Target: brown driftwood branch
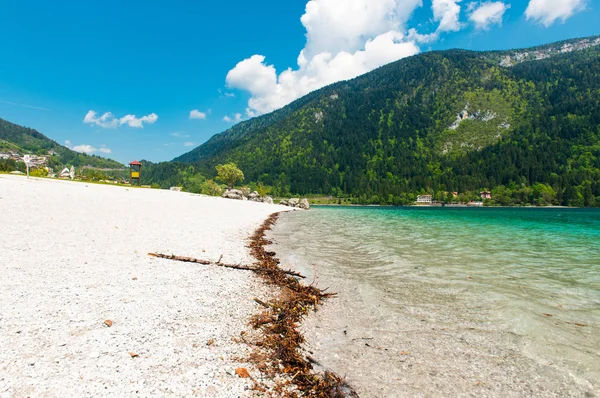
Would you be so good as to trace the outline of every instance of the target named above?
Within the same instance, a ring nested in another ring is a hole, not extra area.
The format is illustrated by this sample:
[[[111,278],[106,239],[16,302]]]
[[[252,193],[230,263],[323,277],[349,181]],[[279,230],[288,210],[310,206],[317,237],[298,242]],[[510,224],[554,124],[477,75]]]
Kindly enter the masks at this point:
[[[262,306],[266,308],[270,308],[270,305],[261,300],[257,298],[254,298],[254,301]]]
[[[226,264],[221,262],[223,256],[222,254],[217,262],[189,257],[180,256],[157,253],[148,253],[148,255],[153,257],[166,259],[176,261],[195,263],[206,265],[215,265],[223,267],[241,270],[247,270],[259,273],[272,272],[269,270],[265,270],[261,268],[253,267],[248,266],[240,264]],[[305,276],[297,272],[290,270],[282,270],[285,274],[297,277],[304,279]]]

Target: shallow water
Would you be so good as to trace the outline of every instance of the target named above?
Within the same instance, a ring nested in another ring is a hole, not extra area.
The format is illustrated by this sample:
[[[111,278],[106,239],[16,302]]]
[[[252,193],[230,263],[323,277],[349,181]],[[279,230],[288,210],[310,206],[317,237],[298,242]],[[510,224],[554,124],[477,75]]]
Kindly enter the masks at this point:
[[[593,396],[598,393],[600,374],[600,211],[577,209],[521,209],[330,207],[283,215],[273,231],[274,247],[283,263],[306,274],[309,280],[339,293],[339,297],[328,303],[305,323],[307,347],[322,366],[347,376],[363,396]]]

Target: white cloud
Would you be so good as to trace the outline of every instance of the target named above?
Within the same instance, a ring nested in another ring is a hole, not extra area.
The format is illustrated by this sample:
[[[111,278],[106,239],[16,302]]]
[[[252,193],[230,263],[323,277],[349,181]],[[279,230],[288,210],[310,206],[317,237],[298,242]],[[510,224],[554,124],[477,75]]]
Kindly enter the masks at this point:
[[[530,0],[525,13],[527,20],[532,19],[539,23],[543,24],[547,27],[553,24],[557,19],[563,22],[575,13],[584,9],[586,2],[585,0]]]
[[[434,20],[439,23],[437,30],[437,32],[453,32],[460,30],[461,26],[459,19],[460,11],[461,7],[457,4],[462,0],[433,0],[432,4],[433,16]]]
[[[189,147],[196,146],[197,144],[193,142],[185,142],[184,145],[185,147]]]
[[[134,115],[129,114],[117,119],[111,112],[107,112],[98,117],[97,111],[90,110],[86,115],[83,122],[87,124],[94,124],[104,128],[115,128],[125,124],[134,128],[143,128],[143,124],[154,124],[158,119],[158,115],[154,113],[138,118]]]
[[[158,119],[158,115],[154,113],[149,114],[149,115],[138,118],[134,115],[129,114],[119,119],[119,124],[121,125],[126,124],[131,127],[136,128],[143,128],[143,123],[150,124],[155,123]]]
[[[196,119],[205,120],[207,116],[207,114],[196,109],[197,110],[194,110],[190,111],[189,118],[192,119]]]
[[[430,43],[436,40],[439,36],[438,32],[434,32],[429,34],[419,34],[416,29],[412,28],[408,30],[408,33],[407,38],[412,41],[419,43]]]
[[[506,10],[511,6],[499,1],[497,2],[488,2],[482,3],[478,6],[470,7],[475,4],[473,2],[468,6],[473,10],[469,17],[469,18],[475,25],[477,29],[485,30],[489,29],[493,25],[502,25],[502,18]]]
[[[97,149],[90,145],[82,144],[83,145],[78,145],[72,148],[72,150],[76,152],[90,154],[97,151]]]
[[[289,68],[278,74],[274,66],[267,63],[264,55],[257,54],[238,63],[227,75],[226,82],[228,87],[248,91],[251,95],[246,112],[248,116],[254,116],[275,110],[308,93],[331,83],[356,77],[385,64],[420,52],[414,40],[404,35],[405,24],[414,10],[421,5],[421,0],[310,0],[300,21],[306,29],[307,44],[297,57],[298,69]],[[230,122],[234,120],[225,116],[224,121]]]
[[[118,125],[118,121],[111,112],[105,112],[102,116],[98,117],[96,111],[90,110],[86,115],[83,122],[87,124],[95,124],[101,127],[106,128],[116,128]]]
[[[65,142],[65,146],[70,149],[76,152],[88,154],[91,154],[95,152],[100,152],[105,154],[109,154],[112,153],[112,150],[103,145],[99,148],[98,149],[90,145],[86,144],[84,144],[73,146],[70,140],[66,140]]]
[[[171,137],[172,136],[179,138],[186,138],[190,137],[190,135],[184,134],[180,132],[175,132],[171,133]]]
[[[306,59],[311,59],[315,56],[322,53],[336,54],[342,51],[352,53],[364,48],[364,44],[370,39],[391,31],[404,31],[404,26],[414,10],[422,5],[422,0],[312,0],[307,3],[301,22],[306,29],[307,44],[303,52]]]
[[[234,98],[235,98],[236,95],[234,93],[226,92],[224,93],[225,97]]]
[[[239,113],[236,113],[233,118],[232,118],[228,116],[224,116],[223,121],[230,123],[234,122],[238,122],[241,121],[242,117],[243,116]]]

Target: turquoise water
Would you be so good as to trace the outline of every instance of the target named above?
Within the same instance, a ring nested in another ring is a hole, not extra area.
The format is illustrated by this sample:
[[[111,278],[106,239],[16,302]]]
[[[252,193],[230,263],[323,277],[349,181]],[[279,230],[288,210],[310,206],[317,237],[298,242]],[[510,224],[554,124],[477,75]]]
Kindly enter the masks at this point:
[[[483,351],[490,352],[508,347],[527,360],[553,367],[572,376],[576,383],[595,392],[600,375],[600,211],[595,209],[515,208],[463,208],[317,207],[310,211],[284,215],[274,232],[282,258],[312,277],[315,270],[321,282],[342,290],[360,286],[363,297],[362,309],[368,317],[369,297],[386,306],[381,318],[404,318],[408,323],[413,316],[440,329],[467,324],[470,329],[514,336],[509,347],[479,339]],[[344,306],[353,306],[349,299]]]

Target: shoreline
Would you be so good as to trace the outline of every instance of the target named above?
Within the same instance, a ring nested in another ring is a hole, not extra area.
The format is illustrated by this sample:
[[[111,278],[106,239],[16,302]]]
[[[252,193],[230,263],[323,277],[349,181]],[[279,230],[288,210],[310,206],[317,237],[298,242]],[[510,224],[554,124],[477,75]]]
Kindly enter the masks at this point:
[[[313,361],[302,347],[305,339],[300,331],[302,321],[310,314],[317,311],[319,304],[336,295],[300,282],[305,277],[296,273],[292,274],[279,266],[280,262],[275,253],[264,249],[273,242],[266,238],[266,234],[275,224],[282,212],[271,214],[252,236],[250,246],[253,255],[257,261],[258,273],[271,288],[271,294],[268,299],[254,298],[254,301],[262,306],[263,310],[252,317],[251,323],[255,329],[260,330],[261,335],[251,343],[256,347],[250,358],[261,372],[271,380],[265,384],[255,383],[254,389],[261,391],[271,390],[284,396],[296,397],[303,396],[328,397],[358,397],[355,391],[345,380],[329,370],[314,372]]]
[[[369,207],[404,208],[448,208],[489,209],[507,208],[512,209],[525,208],[542,209],[546,208],[551,209],[555,208],[558,209],[597,209],[600,207],[577,207],[553,205],[545,206],[530,205],[512,206],[480,206],[458,205],[390,205],[368,204],[363,205],[357,204],[312,204],[313,207]]]
[[[291,209],[281,206],[229,200],[164,190],[132,189],[101,184],[87,184],[4,175],[0,179],[0,226],[6,238],[0,241],[0,270],[3,274],[0,287],[0,396],[132,395],[201,396],[251,396],[253,379],[237,376],[236,369],[246,367],[256,375],[254,364],[246,361],[252,349],[239,340],[240,334],[250,336],[255,333],[247,324],[257,307],[253,297],[270,295],[272,289],[249,272],[208,265],[184,263],[150,257],[148,253],[169,253],[214,261],[223,256],[223,263],[254,263],[247,247],[248,239],[270,214]]]

